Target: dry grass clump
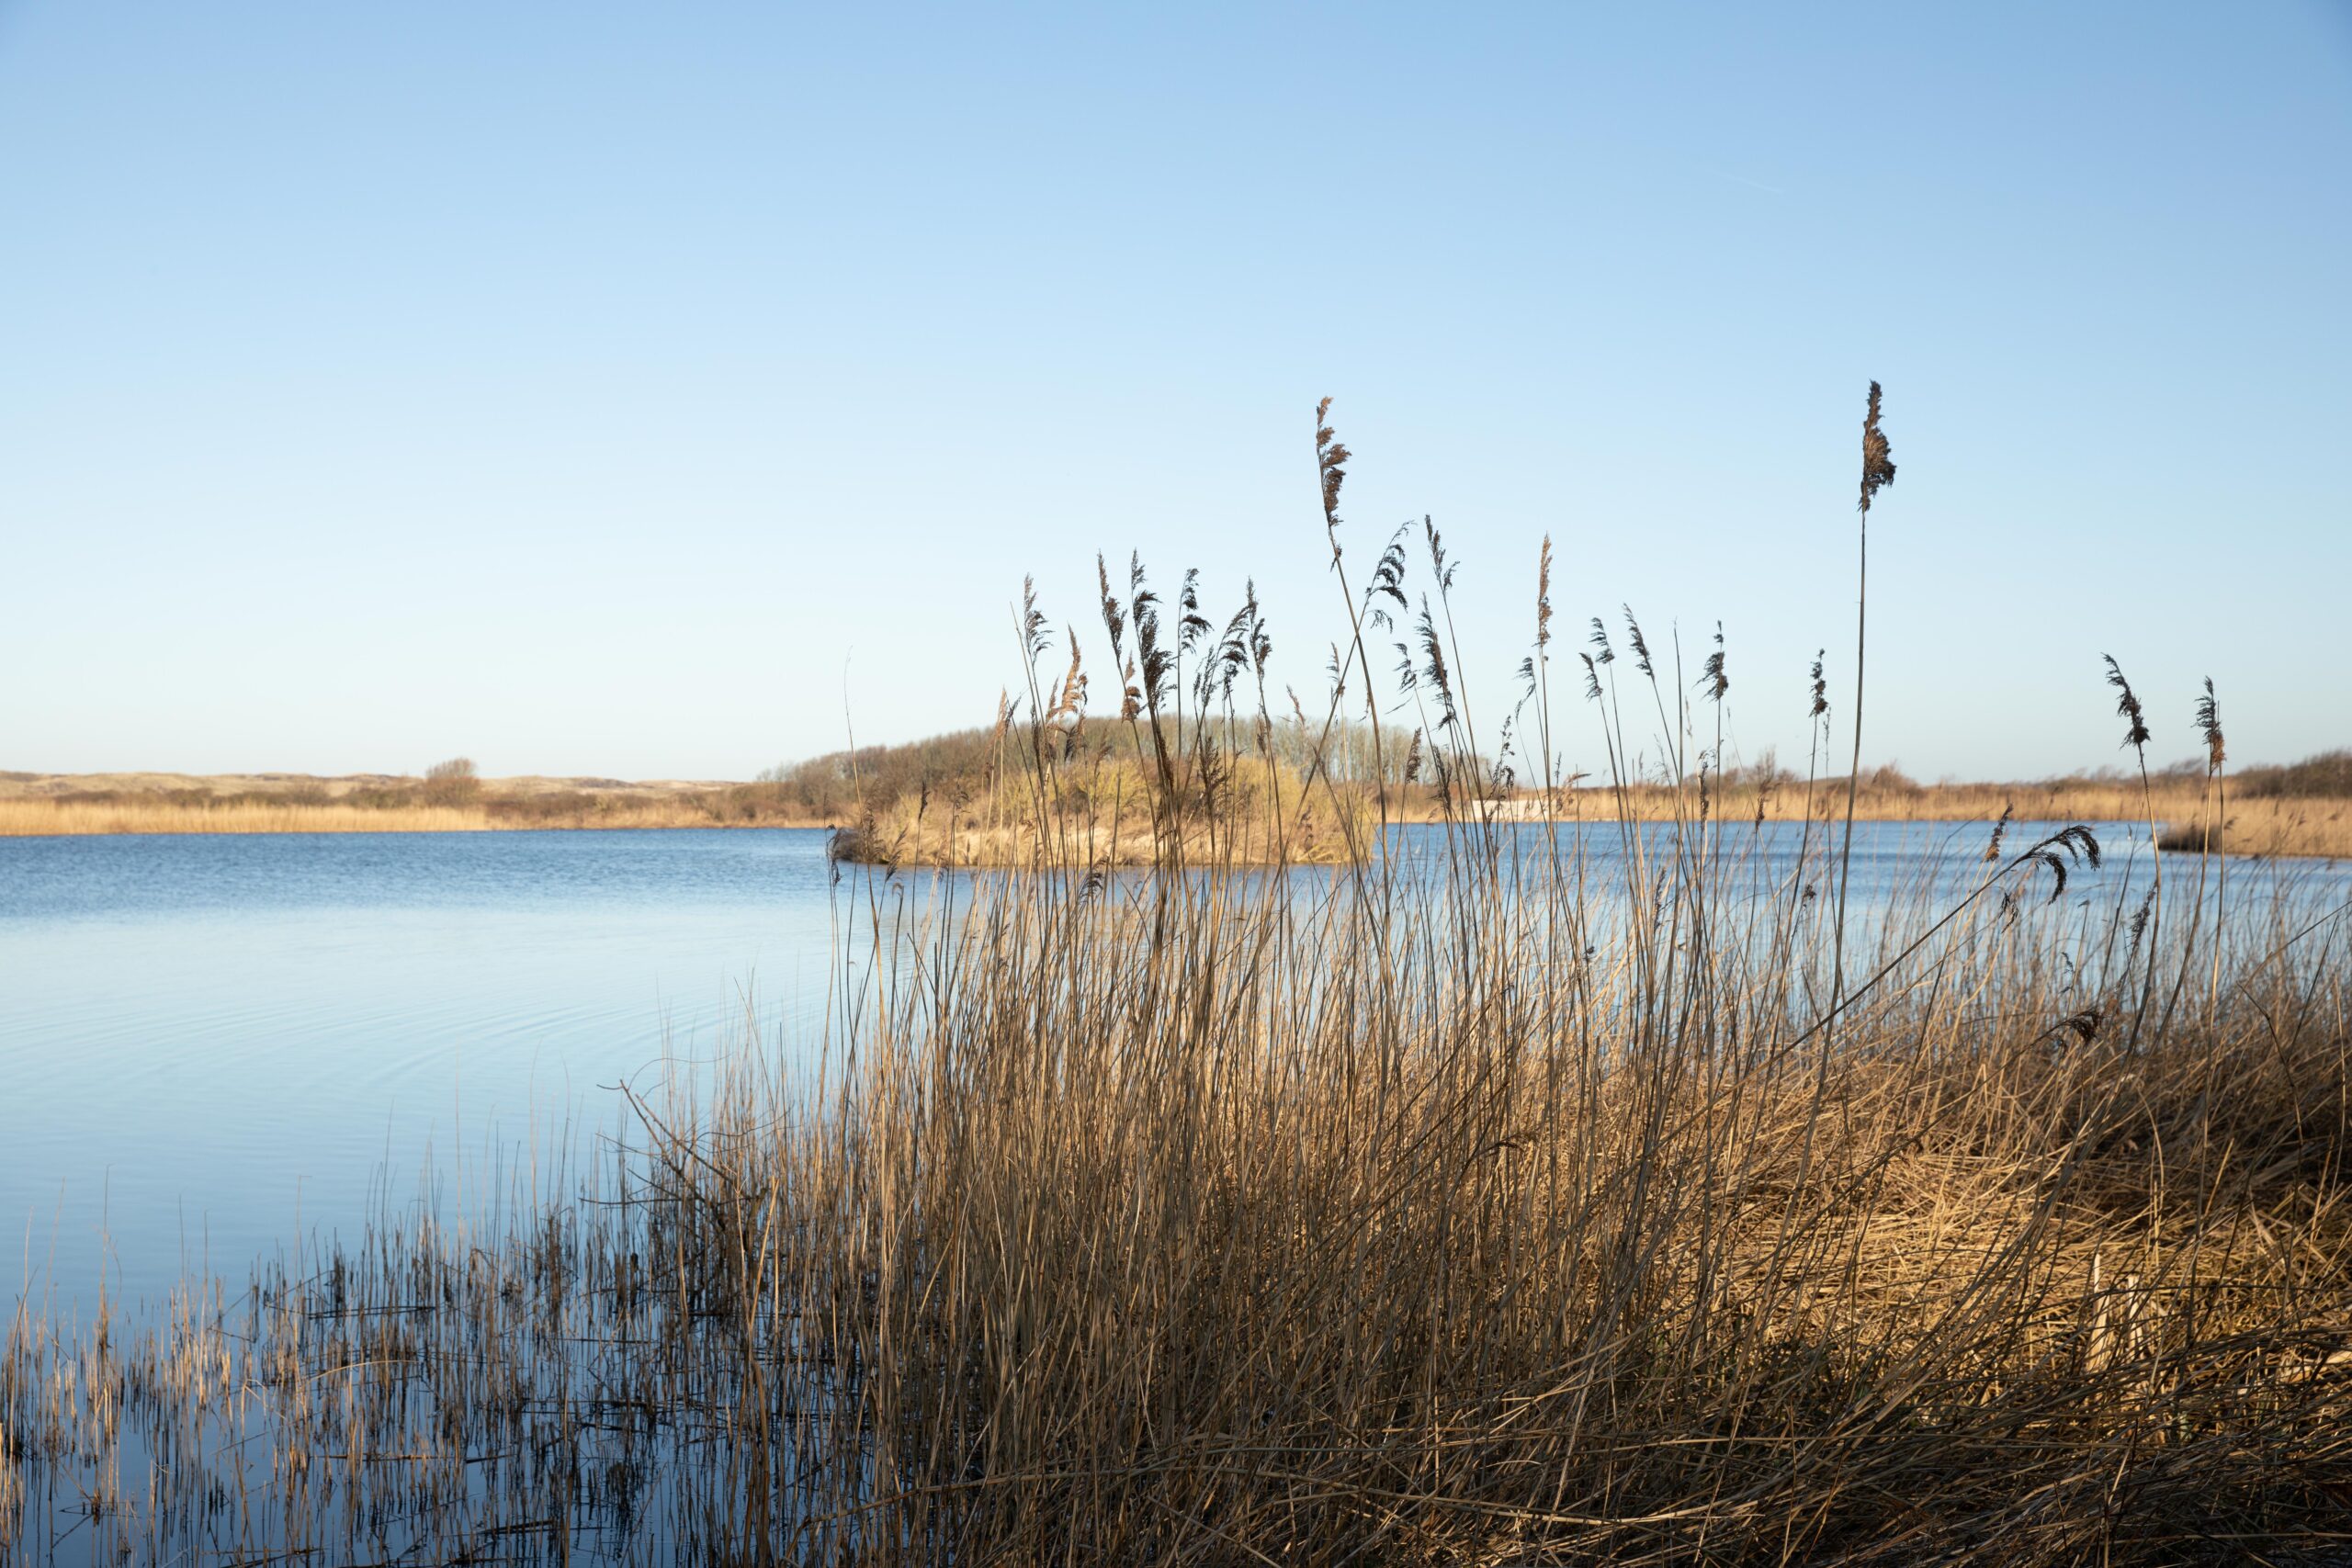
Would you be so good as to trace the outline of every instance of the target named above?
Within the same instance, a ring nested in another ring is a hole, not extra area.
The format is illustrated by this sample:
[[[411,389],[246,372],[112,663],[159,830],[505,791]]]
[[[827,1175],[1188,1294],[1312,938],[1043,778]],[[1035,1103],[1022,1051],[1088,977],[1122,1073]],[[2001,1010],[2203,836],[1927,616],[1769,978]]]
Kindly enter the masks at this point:
[[[456,757],[435,764],[426,771],[419,794],[426,806],[460,807],[472,805],[481,797],[482,785],[476,764],[470,758]]]
[[[1100,558],[1101,615],[1120,697],[1116,720],[1088,716],[1092,680],[1076,628],[1067,630],[1067,665],[1030,589],[1018,629],[1027,665],[1025,696],[1003,698],[988,745],[936,787],[925,771],[911,795],[866,797],[854,750],[845,755],[860,807],[854,823],[832,840],[836,859],[892,865],[1073,867],[1088,875],[1122,866],[1290,865],[1361,861],[1376,852],[1388,807],[1377,713],[1356,732],[1342,722],[1337,687],[1318,728],[1294,694],[1290,718],[1279,721],[1270,706],[1269,669],[1274,644],[1252,585],[1221,633],[1204,613],[1196,570],[1186,572],[1176,604],[1165,607],[1136,557],[1119,591]],[[1374,765],[1367,780],[1351,742],[1368,736]]]
[[[2173,804],[2160,792],[2156,799],[2168,827],[2158,841],[2164,850],[2201,851],[2209,849],[2235,855],[2352,859],[2352,801],[2322,797],[2252,796],[2229,800],[2225,815],[2200,802]]]
[[[892,744],[866,744],[763,771],[758,783],[738,790],[755,793],[802,820],[831,826],[926,811],[960,792],[967,800],[981,796],[1004,775],[1010,761],[1002,731],[994,724]],[[1385,724],[1377,742],[1369,725],[1341,720],[1327,733],[1292,722],[1277,722],[1267,738],[1273,761],[1301,775],[1313,768],[1365,789],[1374,782],[1375,747],[1384,742],[1391,751],[1390,785],[1402,783],[1395,762],[1403,756],[1410,731]],[[1114,716],[1096,713],[1057,726],[1073,755],[1149,767],[1152,739]],[[1180,755],[1193,751],[1203,720],[1190,712],[1177,717],[1161,732]],[[1214,714],[1205,722],[1221,747],[1229,739]]]
[[[1098,755],[1059,766],[1017,790],[997,789],[983,798],[918,798],[838,832],[832,847],[838,859],[898,866],[1001,867],[1069,863],[1101,868],[1179,864],[1313,864],[1351,860],[1368,852],[1377,829],[1370,798],[1359,790],[1311,792],[1300,774],[1270,759],[1244,756],[1223,759],[1209,787],[1166,809],[1159,782],[1147,767]]]

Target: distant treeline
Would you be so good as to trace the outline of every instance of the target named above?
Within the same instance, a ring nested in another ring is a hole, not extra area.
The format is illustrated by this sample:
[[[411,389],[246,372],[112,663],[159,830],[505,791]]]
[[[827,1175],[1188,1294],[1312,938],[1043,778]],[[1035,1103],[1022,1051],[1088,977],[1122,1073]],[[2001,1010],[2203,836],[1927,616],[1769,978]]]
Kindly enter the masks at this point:
[[[2231,786],[2238,795],[2258,797],[2352,798],[2352,749],[2337,749],[2319,753],[2291,764],[2250,767],[2231,776]]]
[[[503,789],[481,777],[471,760],[460,757],[435,764],[421,776],[374,778],[337,788],[322,780],[306,780],[266,789],[145,788],[102,787],[57,790],[17,803],[29,808],[116,807],[147,814],[159,810],[231,816],[240,811],[327,807],[398,817],[424,810],[474,812],[499,826],[593,826],[807,825],[815,815],[791,805],[792,795],[771,781],[710,788],[636,786],[618,779],[581,779],[573,788]]]
[[[2233,798],[2352,799],[2352,749],[2340,748],[2316,753],[2292,763],[2255,765],[2226,771],[2226,785]],[[2155,785],[2188,784],[2201,787],[2207,771],[2203,759],[2183,761],[2151,773]],[[2039,782],[2053,786],[2102,784],[2132,782],[2132,776],[2120,769],[2109,768],[2087,773],[2080,773]]]

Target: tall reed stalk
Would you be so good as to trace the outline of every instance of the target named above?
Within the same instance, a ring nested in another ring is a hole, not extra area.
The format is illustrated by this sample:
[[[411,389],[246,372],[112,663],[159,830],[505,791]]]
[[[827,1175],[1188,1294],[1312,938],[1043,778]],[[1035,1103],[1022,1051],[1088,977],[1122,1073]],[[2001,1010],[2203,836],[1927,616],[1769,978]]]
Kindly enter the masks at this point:
[[[1860,770],[1866,648],[1867,583],[1867,525],[1871,506],[1878,491],[1893,482],[1895,473],[1888,440],[1880,428],[1882,392],[1878,381],[1870,382],[1863,431],[1861,472],[1859,493],[1857,630],[1852,752],[1848,783],[1845,827],[1840,849],[1830,997],[1831,1039],[1835,1038],[1835,1020],[1844,996],[1844,948],[1853,830]]]

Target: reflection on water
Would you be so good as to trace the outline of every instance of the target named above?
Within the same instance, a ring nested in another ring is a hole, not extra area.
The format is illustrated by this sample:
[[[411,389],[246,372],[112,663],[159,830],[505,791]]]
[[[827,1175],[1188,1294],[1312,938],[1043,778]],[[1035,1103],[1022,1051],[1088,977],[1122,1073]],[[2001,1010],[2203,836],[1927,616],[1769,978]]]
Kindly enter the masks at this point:
[[[151,1298],[205,1257],[234,1280],[253,1258],[314,1231],[356,1226],[376,1194],[406,1197],[429,1172],[527,1178],[514,1151],[613,1123],[617,1099],[602,1087],[645,1076],[665,1055],[707,1058],[755,1036],[786,1053],[814,1050],[825,1010],[835,919],[862,913],[858,878],[832,885],[820,830],[718,829],[625,832],[112,837],[0,840],[0,1218],[26,1239],[0,1269],[0,1291],[54,1289],[60,1303],[94,1295],[102,1250],[111,1290]],[[1864,911],[1932,883],[1941,897],[1975,883],[1988,829],[1966,824],[1860,824],[1851,897]],[[1787,825],[1729,828],[1710,844],[1723,886],[1734,897],[1771,897],[1818,877],[1823,839]],[[2101,915],[2146,886],[2145,844],[2112,826],[2105,872],[2077,872],[2068,899]],[[1626,842],[1611,824],[1585,829],[1579,843],[1596,894],[1620,882]],[[1417,863],[1442,875],[1447,852],[1437,829],[1406,829],[1397,839]],[[2291,868],[2306,893],[2342,898],[2352,885],[2346,867]],[[1649,826],[1637,846],[1656,864],[1673,861],[1672,829]],[[2233,872],[2247,897],[2266,897],[2272,871]],[[1502,829],[1530,847],[1546,828]],[[2012,851],[2038,830],[2013,826]]]
[[[405,1195],[429,1159],[516,1145],[562,1122],[608,1124],[615,1097],[601,1090],[669,1054],[705,1055],[741,1042],[747,1015],[770,1037],[822,1005],[830,930],[822,831],[685,831],[81,838],[0,840],[0,1219],[39,1237],[31,1271],[66,1295],[88,1297],[101,1226],[111,1244],[110,1279],[134,1294],[153,1294],[203,1248],[234,1279],[253,1257],[308,1229],[354,1221],[377,1180]],[[14,1247],[0,1277],[12,1295],[24,1264]]]

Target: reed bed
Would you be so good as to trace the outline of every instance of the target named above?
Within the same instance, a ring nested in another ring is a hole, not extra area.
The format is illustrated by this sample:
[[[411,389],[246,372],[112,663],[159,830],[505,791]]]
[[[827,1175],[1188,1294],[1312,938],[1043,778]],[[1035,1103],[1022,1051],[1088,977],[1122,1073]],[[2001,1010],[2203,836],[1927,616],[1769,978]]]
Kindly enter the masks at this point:
[[[38,798],[0,799],[0,837],[90,834],[446,831],[502,829],[832,826],[832,822],[796,812],[729,811],[690,802],[622,802],[591,798],[534,800],[527,806],[379,807],[249,801],[196,804],[167,801],[59,802]],[[2132,821],[2143,804],[2123,784],[2024,784],[1922,786],[1915,791],[1861,793],[1858,821],[1996,821],[2006,809],[2029,819]],[[2335,798],[2258,797],[2232,802],[2215,850],[2258,858],[2352,859],[2352,802]],[[1035,854],[1034,835],[967,812],[951,852],[945,818],[897,806],[867,826],[880,834],[869,850],[843,845],[851,856],[907,864],[1004,865],[1027,863]],[[1527,816],[1556,814],[1563,820],[1672,820],[1684,805],[1672,786],[1631,788],[1622,802],[1594,789],[1562,791],[1555,806],[1525,795]],[[2205,846],[2211,819],[2193,788],[2159,785],[2154,797],[2169,849],[2195,851]],[[1732,819],[1800,820],[1806,811],[1802,787],[1763,790],[1735,784],[1720,792],[1720,811]],[[1123,819],[1114,833],[1108,807],[1091,827],[1106,863],[1149,864],[1152,842],[1148,820]],[[1300,859],[1335,859],[1346,837],[1334,819],[1329,795],[1307,802],[1309,839],[1320,825],[1322,849],[1310,848]],[[1398,820],[1443,820],[1443,809],[1433,802],[1399,802]],[[1357,791],[1346,809],[1363,820],[1372,809],[1369,792]],[[1818,794],[1811,805],[1816,822],[1834,817],[1837,803]],[[1209,826],[1195,825],[1193,853],[1208,854]],[[1251,830],[1259,841],[1272,836],[1263,824]]]
[[[1424,604],[1411,773],[1436,780],[1442,829],[1330,866],[1251,864],[1238,837],[1197,841],[1163,800],[1150,864],[1122,872],[1045,830],[1034,863],[975,874],[839,866],[833,981],[821,1033],[629,1098],[629,1132],[449,1209],[426,1200],[262,1269],[241,1293],[199,1280],[150,1320],[17,1311],[0,1363],[0,1543],[96,1562],[1502,1563],[2338,1561],[2352,1535],[2352,1031],[2345,908],[2276,876],[2264,896],[2158,859],[2075,897],[2104,851],[2086,825],[2023,826],[1848,908],[1839,836],[1809,827],[1792,856],[1688,787],[1671,821],[1499,826],[1440,601]],[[1611,736],[1655,694],[1665,744],[1697,743],[1726,678],[1693,701],[1660,689],[1635,628],[1628,705],[1597,658],[1588,690]],[[1053,829],[1079,758],[1047,694],[1014,749]],[[1547,701],[1548,573],[1527,682]],[[1343,447],[1317,432],[1331,526]],[[1349,604],[1359,639],[1385,567]],[[1175,747],[1148,779],[1181,791]]]
[[[0,799],[0,836],[118,834],[289,833],[479,830],[494,825],[481,807],[415,806],[383,809],[331,803],[277,803],[251,800],[196,803],[129,799],[103,802],[58,801],[38,798]]]
[[[2008,784],[1968,784],[1874,788],[1866,781],[1857,800],[1857,821],[1998,821],[2006,813],[2021,819],[2120,823],[2144,821],[2152,806],[2167,850],[2199,851],[2210,845],[2219,852],[2258,858],[2352,859],[2352,798],[2256,796],[2228,801],[2225,816],[2217,818],[2200,784],[2159,782],[2144,795],[2136,784],[2061,780]],[[1604,821],[1622,815],[1643,821],[1671,820],[1691,809],[1690,788],[1636,784],[1619,794],[1605,787],[1513,794],[1509,799],[1520,804],[1498,815]],[[1729,821],[1829,821],[1842,814],[1843,799],[1817,783],[1809,801],[1803,779],[1764,787],[1738,782],[1711,789],[1712,808]]]
[[[747,1054],[721,1078],[646,1100],[628,1145],[485,1213],[390,1213],[365,1237],[264,1271],[240,1297],[198,1287],[155,1327],[67,1327],[20,1311],[0,1367],[0,1419],[21,1490],[7,1528],[36,1562],[53,1534],[155,1562],[180,1551],[332,1560],[1401,1562],[2150,1560],[2317,1551],[2352,1506],[2352,1223],[2342,1170],[2352,1080],[2340,914],[2232,920],[2218,987],[2197,950],[2133,941],[2130,916],[2045,903],[2039,848],[1976,874],[1986,893],[1907,960],[1939,912],[1915,897],[1854,948],[1855,995],[1833,1055],[1805,998],[1826,994],[1820,860],[1792,876],[1711,838],[1613,864],[1633,886],[1605,891],[1571,841],[1465,829],[1432,861],[1294,874],[1085,878],[1008,873],[910,897],[900,875],[846,874],[842,907],[867,929],[819,1066]]]
[[[413,803],[381,806],[244,799],[216,801],[142,800],[135,796],[96,802],[27,797],[0,798],[0,837],[96,834],[207,833],[428,832],[581,829],[623,829],[729,827],[827,826],[797,813],[732,801],[722,792],[663,799],[588,795],[536,795],[510,799],[493,795],[470,805],[445,806]]]

